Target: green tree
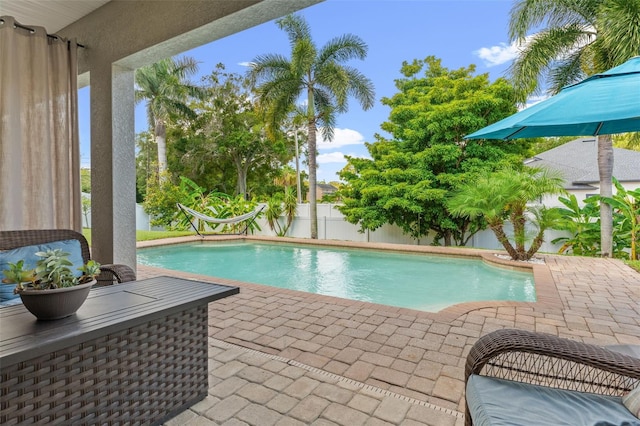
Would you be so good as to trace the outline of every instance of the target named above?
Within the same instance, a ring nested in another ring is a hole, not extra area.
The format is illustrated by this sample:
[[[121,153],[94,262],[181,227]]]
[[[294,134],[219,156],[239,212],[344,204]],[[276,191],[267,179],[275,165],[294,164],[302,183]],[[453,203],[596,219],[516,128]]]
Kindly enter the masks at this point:
[[[575,195],[570,194],[568,198],[564,197],[559,197],[559,201],[565,206],[556,208],[560,214],[560,218],[553,228],[555,229],[567,231],[571,236],[555,238],[552,242],[553,244],[562,243],[558,253],[570,253],[583,256],[594,256],[599,253],[600,231],[598,205],[598,201],[597,197],[590,197],[585,200],[584,205],[581,206]]]
[[[295,110],[288,115],[282,126],[281,130],[286,137],[293,139],[295,156],[296,188],[296,193],[297,203],[302,203],[303,197],[300,163],[300,154],[306,142],[307,138],[305,127],[306,118],[304,110],[300,107],[296,106]]]
[[[460,186],[458,190],[453,192],[447,203],[449,210],[455,215],[470,217],[483,217],[487,222],[499,241],[514,260],[528,260],[537,252],[544,241],[544,232],[555,224],[559,216],[556,210],[530,204],[537,202],[545,195],[555,195],[563,193],[563,177],[547,169],[525,168],[523,170],[507,169],[482,174]],[[537,227],[537,233],[532,239],[526,235],[526,224],[528,220]],[[507,219],[513,227],[513,237],[511,242],[504,228]],[[531,240],[530,247],[526,248],[527,240]]]
[[[166,141],[166,129],[167,121],[173,116],[183,116],[191,118],[195,118],[195,112],[188,107],[187,102],[190,97],[202,97],[204,93],[201,88],[188,82],[187,78],[197,72],[197,64],[193,58],[185,57],[180,59],[167,58],[148,66],[140,68],[135,72],[135,80],[136,88],[135,95],[136,103],[145,100],[147,104],[147,114],[149,121],[149,125],[153,130],[157,146],[158,160],[158,171],[161,177],[167,168]]]
[[[614,234],[627,243],[624,245],[629,251],[628,255],[630,260],[640,260],[637,247],[640,240],[640,188],[633,190],[626,190],[615,177],[613,180],[617,191],[612,197],[602,198],[603,202],[609,204],[614,209]]]
[[[401,72],[405,77],[396,81],[397,93],[390,98],[383,98],[382,103],[392,108],[388,120],[380,126],[394,137],[392,141],[376,135],[377,142],[366,144],[372,159],[348,158],[348,164],[339,175],[347,184],[339,191],[345,205],[338,207],[350,223],[359,224],[362,230],[374,230],[386,223],[396,224],[406,233],[417,239],[433,230],[436,234],[434,240],[438,243],[464,245],[473,234],[485,226],[483,219],[452,216],[446,208],[446,195],[466,179],[466,174],[486,169],[496,169],[511,163],[521,163],[527,142],[466,141],[462,138],[473,129],[508,116],[516,111],[513,99],[513,90],[506,80],[500,78],[491,84],[487,74],[474,75],[475,66],[453,70],[443,67],[440,60],[430,56],[423,60],[402,63]]]
[[[640,0],[517,0],[512,8],[509,26],[509,34],[512,41],[518,41],[523,49],[509,70],[520,101],[546,85],[551,94],[557,93],[565,86],[579,81],[590,75],[605,71],[626,61],[640,52]],[[612,197],[613,148],[611,135],[599,135],[598,140],[598,165],[600,177],[600,194],[604,197]],[[611,207],[605,203],[600,203],[602,256],[611,257],[613,224]],[[538,31],[530,36],[529,31]]]
[[[237,175],[235,193],[248,197],[247,181],[249,172],[261,165],[284,165],[293,157],[293,150],[287,138],[282,137],[277,133],[267,134],[264,124],[255,104],[250,80],[237,74],[224,72],[224,65],[220,65],[205,79],[209,93],[208,99],[198,107],[208,144],[220,161],[229,161],[234,165]]]
[[[633,150],[640,151],[640,132],[634,132],[630,133],[620,134],[613,136],[613,145],[620,148]]]
[[[257,112],[255,98],[247,78],[238,74],[225,72],[224,65],[218,64],[210,74],[204,78],[202,88],[209,93],[206,99],[189,102],[190,108],[198,113],[194,119],[177,119],[167,125],[167,135],[173,141],[168,148],[168,164],[173,174],[187,177],[202,186],[216,191],[241,195],[246,198],[267,196],[277,190],[272,182],[282,166],[291,160],[294,151],[293,140],[281,134],[267,134],[261,114]]]
[[[297,172],[287,165],[280,170],[278,175],[274,180],[274,184],[284,189],[283,192],[278,191],[268,198],[265,215],[271,229],[275,232],[277,236],[285,236],[293,222],[297,209],[298,202],[293,188],[297,183]],[[280,218],[284,214],[286,223],[282,224]]]
[[[89,225],[89,217],[91,210],[91,199],[90,195],[85,197],[84,193],[81,197],[81,206],[85,224]]]
[[[181,203],[192,207],[186,200],[195,200],[204,195],[202,190],[194,184],[190,185],[193,182],[188,182],[182,179],[179,185],[174,184],[168,176],[155,177],[155,172],[147,185],[146,192],[146,197],[143,204],[144,211],[151,216],[151,225],[156,226],[162,226],[172,230],[178,211],[177,203]],[[185,229],[180,227],[177,229]]]
[[[353,59],[365,59],[367,52],[367,46],[359,37],[349,34],[334,38],[318,49],[313,41],[308,24],[301,16],[289,15],[276,21],[277,26],[287,33],[291,47],[291,59],[279,54],[265,54],[253,59],[250,75],[258,83],[257,90],[260,101],[263,105],[273,129],[280,128],[280,123],[294,108],[300,96],[306,96],[305,113],[308,130],[308,146],[309,186],[313,195],[316,184],[316,131],[320,130],[326,140],[333,140],[336,114],[346,112],[348,108],[348,100],[350,96],[355,97],[365,111],[374,105],[374,90],[372,82],[356,69],[343,63]],[[310,196],[311,238],[317,238],[317,200]]]
[[[277,236],[286,236],[288,230],[293,222],[297,209],[297,202],[293,187],[289,186],[284,186],[284,192],[277,192],[272,197],[267,200],[267,209],[265,213],[270,228],[275,232]],[[280,218],[283,214],[285,222],[286,223],[282,224]]]
[[[550,137],[546,138],[531,138],[531,145],[527,157],[533,157],[540,153],[553,149],[566,143],[575,140],[575,137]]]
[[[223,161],[219,155],[215,144],[211,143],[209,137],[204,130],[207,125],[203,113],[187,123],[179,122],[170,124],[166,130],[172,142],[168,149],[168,164],[173,174],[189,178],[203,187],[228,194],[233,192],[236,185],[236,173],[234,165],[227,159]]]
[[[149,132],[136,133],[136,147],[137,151],[136,160],[136,202],[141,203],[145,200],[147,192],[147,188],[150,183],[151,176],[157,176],[157,152],[153,134]]]
[[[347,222],[360,225],[360,231],[375,230],[387,223],[399,226],[405,233],[416,239],[426,235],[431,228],[445,238],[445,245],[449,245],[452,237],[458,245],[464,237],[459,234],[469,226],[469,221],[451,221],[439,214],[444,210],[439,206],[447,191],[435,185],[437,178],[427,165],[425,155],[399,151],[397,144],[389,141],[379,141],[367,146],[372,159],[348,157],[348,164],[340,173],[340,177],[347,183],[339,191],[343,204],[337,207],[344,215]]]
[[[568,198],[560,197],[559,201],[566,207],[557,209],[562,217],[554,226],[555,229],[569,232],[570,236],[554,239],[552,243],[564,243],[558,252],[578,255],[591,256],[601,255],[600,238],[600,222],[598,205],[601,201],[612,206],[613,210],[613,245],[612,255],[617,258],[635,260],[639,257],[637,248],[640,237],[640,189],[630,190],[625,189],[614,177],[613,181],[617,191],[613,197],[603,198],[599,195],[591,196],[584,200],[584,205],[580,204],[573,194]]]
[[[81,168],[80,171],[81,188],[81,192],[86,193],[91,193],[91,170],[88,168]]]

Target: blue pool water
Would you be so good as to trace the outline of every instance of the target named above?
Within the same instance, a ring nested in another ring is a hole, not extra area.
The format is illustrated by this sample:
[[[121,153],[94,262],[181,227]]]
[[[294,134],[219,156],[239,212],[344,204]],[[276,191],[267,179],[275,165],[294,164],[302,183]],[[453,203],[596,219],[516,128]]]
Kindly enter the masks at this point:
[[[254,242],[228,242],[224,243],[199,243],[139,249],[137,253],[139,263],[173,270],[182,271],[356,300],[434,312],[456,303],[491,300],[536,301],[533,274],[490,266],[480,260],[357,249],[347,249]]]

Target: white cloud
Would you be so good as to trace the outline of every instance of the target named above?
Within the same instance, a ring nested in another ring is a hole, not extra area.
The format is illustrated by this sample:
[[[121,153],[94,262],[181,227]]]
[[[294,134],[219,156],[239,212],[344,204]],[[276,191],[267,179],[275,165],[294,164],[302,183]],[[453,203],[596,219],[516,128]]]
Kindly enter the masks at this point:
[[[485,65],[490,67],[500,65],[509,62],[517,57],[519,50],[515,43],[508,45],[505,43],[500,43],[498,46],[484,47],[472,52],[477,56],[484,61]]]
[[[345,155],[356,158],[370,158],[367,152],[364,154],[352,152],[347,153],[339,152],[333,152],[331,153],[321,154],[317,156],[317,161],[320,166],[317,170],[317,177],[318,181],[324,180],[328,182],[338,180],[339,178],[337,173],[346,166],[347,162]]]
[[[246,61],[245,62],[241,62],[237,64],[244,67],[251,67],[253,63],[254,62]]]
[[[316,160],[318,164],[337,163],[341,163],[346,164],[346,160],[342,152],[333,152],[331,153],[321,154],[317,156]]]
[[[333,140],[329,142],[322,139],[322,135],[320,131],[317,132],[317,146],[318,150],[334,149],[349,145],[364,145],[364,136],[357,131],[350,129],[345,129],[335,128]]]
[[[317,155],[317,163],[341,163],[346,164],[347,160],[346,160],[345,156],[348,156],[352,158],[359,158],[372,159],[368,152],[364,153],[359,153],[353,152],[345,153],[339,151],[323,154]]]
[[[473,52],[477,56],[484,61],[485,65],[489,67],[500,65],[511,61],[517,57],[522,49],[535,37],[535,34],[526,37],[522,43],[514,42],[509,45],[503,42],[496,46],[487,47],[483,47]]]

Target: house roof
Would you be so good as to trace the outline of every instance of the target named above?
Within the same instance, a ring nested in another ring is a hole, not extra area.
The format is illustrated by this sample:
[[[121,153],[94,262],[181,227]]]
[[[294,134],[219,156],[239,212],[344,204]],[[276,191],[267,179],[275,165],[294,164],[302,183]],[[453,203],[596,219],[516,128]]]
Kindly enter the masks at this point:
[[[597,160],[597,143],[595,137],[577,139],[547,151],[538,154],[534,157],[525,160],[525,165],[532,167],[547,167],[561,172],[566,181],[565,189],[591,189],[593,184],[599,184],[599,174]],[[640,152],[613,147],[614,163],[613,176],[621,182],[640,181]]]
[[[315,185],[317,186],[316,187],[324,191],[325,192],[333,192],[337,191],[337,188],[330,184],[328,184],[319,183]]]

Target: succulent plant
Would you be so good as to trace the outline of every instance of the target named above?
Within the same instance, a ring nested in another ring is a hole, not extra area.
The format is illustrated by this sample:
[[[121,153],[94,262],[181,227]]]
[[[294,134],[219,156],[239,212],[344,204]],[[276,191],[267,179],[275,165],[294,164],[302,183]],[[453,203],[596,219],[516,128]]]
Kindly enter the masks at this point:
[[[4,283],[17,283],[16,288],[14,292],[19,293],[25,290],[42,290],[69,287],[89,282],[100,274],[100,263],[91,260],[77,269],[84,273],[80,278],[74,275],[71,268],[74,264],[68,259],[69,254],[61,249],[52,249],[35,253],[39,258],[34,269],[24,269],[24,259],[15,263],[9,263],[9,269],[4,271],[5,278],[1,281]]]

